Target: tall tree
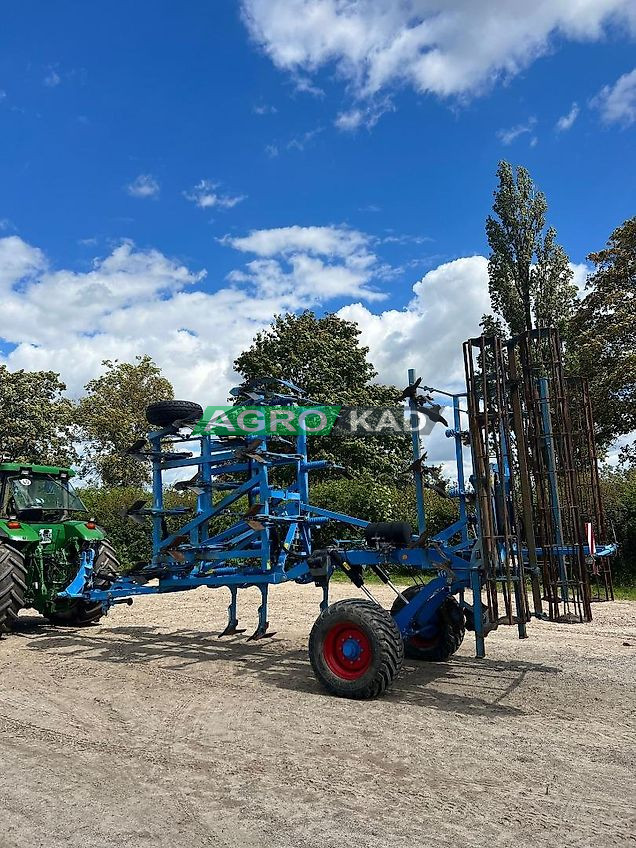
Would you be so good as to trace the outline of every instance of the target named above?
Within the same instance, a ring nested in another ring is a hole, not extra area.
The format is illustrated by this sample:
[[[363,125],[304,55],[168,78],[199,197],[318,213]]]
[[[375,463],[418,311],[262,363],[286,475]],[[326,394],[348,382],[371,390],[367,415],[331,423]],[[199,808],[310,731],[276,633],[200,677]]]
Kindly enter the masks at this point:
[[[579,372],[589,379],[600,445],[606,446],[620,436],[636,431],[636,217],[632,217],[613,231],[604,250],[589,254],[588,258],[597,268],[588,278],[585,296],[572,323],[572,350]],[[626,458],[636,461],[636,442],[625,451]]]
[[[172,384],[161,374],[161,370],[149,356],[138,356],[134,363],[105,360],[102,364],[107,368],[104,374],[85,385],[86,395],[81,398],[77,407],[76,416],[81,438],[86,444],[81,460],[81,473],[84,479],[103,483],[107,486],[137,486],[148,482],[151,476],[147,465],[122,454],[139,436],[148,431],[145,415],[146,406],[154,401],[174,398]]]
[[[22,370],[11,372],[3,364],[0,368],[0,454],[10,460],[47,464],[69,465],[77,459],[73,444],[72,403],[61,395],[66,387],[57,373],[50,371],[29,372]]]
[[[290,380],[306,390],[310,399],[328,404],[359,406],[394,406],[397,393],[395,387],[370,383],[378,374],[367,359],[368,348],[359,344],[360,330],[354,322],[346,321],[331,313],[319,318],[310,310],[298,315],[290,314],[276,316],[271,326],[255,336],[252,346],[238,357],[234,364],[237,371],[246,379],[261,376],[272,376]],[[348,437],[340,431],[327,436],[316,437],[310,441],[313,457],[329,459],[356,471],[393,478],[400,467],[405,467],[410,441],[403,435],[366,435],[362,437]]]
[[[556,242],[556,231],[552,228],[545,229],[547,202],[543,192],[537,191],[528,171],[519,165],[514,172],[509,162],[501,161],[497,169],[498,185],[494,193],[493,216],[487,216],[486,232],[491,252],[488,265],[490,298],[495,315],[484,315],[482,325],[488,331],[515,334],[538,327],[556,326],[563,330],[573,312],[576,299],[576,288],[572,283],[572,274],[565,251]]]

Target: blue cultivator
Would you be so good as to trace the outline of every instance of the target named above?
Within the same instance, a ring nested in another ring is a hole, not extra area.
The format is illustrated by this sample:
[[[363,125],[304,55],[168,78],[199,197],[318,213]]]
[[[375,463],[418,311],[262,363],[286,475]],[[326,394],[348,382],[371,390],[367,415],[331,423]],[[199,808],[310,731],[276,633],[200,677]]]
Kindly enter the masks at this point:
[[[399,672],[405,652],[415,659],[445,661],[459,648],[467,628],[474,631],[477,657],[485,656],[484,636],[501,623],[516,624],[523,639],[530,615],[561,620],[586,620],[589,616],[589,584],[586,565],[592,551],[582,515],[575,515],[575,504],[567,501],[567,521],[563,515],[563,499],[571,496],[572,483],[551,423],[558,412],[547,396],[551,381],[545,377],[543,395],[535,391],[538,377],[532,369],[514,383],[499,342],[481,338],[466,343],[467,392],[455,394],[426,389],[452,404],[453,426],[445,432],[455,447],[458,519],[439,534],[427,534],[424,490],[427,485],[418,425],[420,413],[439,421],[441,417],[411,371],[404,395],[411,411],[414,477],[419,525],[417,534],[403,522],[372,523],[311,504],[308,478],[312,471],[331,467],[329,462],[309,460],[304,432],[290,442],[262,435],[230,437],[191,434],[193,423],[203,412],[197,405],[178,401],[152,404],[147,417],[155,429],[128,452],[152,463],[152,505],[139,501],[127,511],[132,519],[152,522],[153,559],[101,591],[91,586],[91,562],[85,560],[66,595],[104,604],[131,603],[134,596],[183,591],[203,586],[230,589],[227,624],[220,637],[239,635],[238,590],[257,586],[261,593],[257,627],[248,639],[259,640],[269,636],[268,595],[270,585],[288,582],[313,583],[321,589],[320,612],[309,639],[310,661],[319,680],[331,693],[356,698],[374,697],[387,690]],[[265,406],[309,405],[298,386],[266,378],[239,389],[236,402]],[[195,510],[164,506],[164,474],[191,468],[194,476],[176,487],[196,492]],[[317,527],[335,521],[359,529],[360,538],[318,549],[311,541]],[[337,568],[364,594],[359,598],[329,604],[329,580]],[[379,605],[364,579],[369,570],[395,592],[390,612]],[[389,576],[395,570],[413,575],[413,585],[401,592]],[[174,532],[168,530],[168,519],[183,515],[184,523]],[[471,484],[465,484],[464,465],[470,454]],[[608,557],[612,549],[595,545],[596,557]],[[526,583],[532,586],[533,612],[529,611]],[[475,367],[473,351],[486,366]],[[509,357],[519,358],[515,347]]]

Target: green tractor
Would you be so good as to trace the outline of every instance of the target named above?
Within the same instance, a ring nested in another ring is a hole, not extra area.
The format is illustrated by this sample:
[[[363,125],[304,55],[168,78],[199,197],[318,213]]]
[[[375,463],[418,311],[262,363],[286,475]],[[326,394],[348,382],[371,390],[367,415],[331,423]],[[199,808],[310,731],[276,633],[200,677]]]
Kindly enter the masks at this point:
[[[60,595],[78,573],[82,551],[93,550],[93,587],[106,589],[117,574],[119,566],[113,549],[106,539],[104,531],[95,524],[69,481],[75,472],[66,468],[14,462],[0,462],[0,632],[11,630],[21,608],[33,607],[54,624],[77,626],[94,624],[103,616],[104,610],[101,603],[65,598]]]

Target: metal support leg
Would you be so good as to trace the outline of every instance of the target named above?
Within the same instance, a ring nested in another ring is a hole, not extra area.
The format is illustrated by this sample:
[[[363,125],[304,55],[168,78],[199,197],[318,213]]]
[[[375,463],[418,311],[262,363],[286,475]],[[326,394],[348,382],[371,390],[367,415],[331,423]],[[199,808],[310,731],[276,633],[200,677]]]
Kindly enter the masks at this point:
[[[520,563],[518,578],[514,585],[515,599],[517,614],[517,618],[519,638],[523,639],[527,638],[527,633],[523,590],[520,586],[520,583],[523,579],[523,565]]]
[[[328,608],[329,604],[329,580],[322,587],[322,599],[320,605],[320,609],[322,613]]]
[[[258,610],[259,622],[256,630],[248,639],[248,641],[253,641],[274,636],[276,632],[267,632],[269,627],[268,616],[268,592],[269,586],[266,584],[259,586],[261,593],[261,604]]]
[[[483,616],[483,609],[481,595],[481,580],[479,571],[474,567],[471,571],[471,587],[473,598],[473,609],[476,647],[476,658],[485,658],[485,646]]]
[[[237,595],[238,589],[234,586],[230,586],[231,600],[228,609],[228,623],[224,631],[218,635],[218,638],[228,635],[234,635],[244,633],[246,629],[238,629],[237,604]]]

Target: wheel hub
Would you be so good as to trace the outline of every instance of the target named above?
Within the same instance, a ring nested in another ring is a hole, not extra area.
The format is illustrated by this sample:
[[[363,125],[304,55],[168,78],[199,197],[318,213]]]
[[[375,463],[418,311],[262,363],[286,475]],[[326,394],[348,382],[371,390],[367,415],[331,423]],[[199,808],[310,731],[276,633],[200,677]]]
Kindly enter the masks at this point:
[[[339,677],[346,680],[354,680],[360,677],[368,670],[372,660],[372,650],[371,643],[366,633],[360,627],[353,623],[340,623],[332,628],[326,635],[323,650],[324,659],[331,671]]]

